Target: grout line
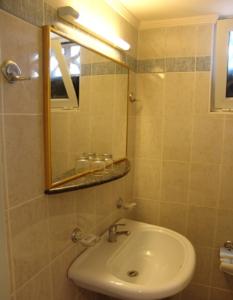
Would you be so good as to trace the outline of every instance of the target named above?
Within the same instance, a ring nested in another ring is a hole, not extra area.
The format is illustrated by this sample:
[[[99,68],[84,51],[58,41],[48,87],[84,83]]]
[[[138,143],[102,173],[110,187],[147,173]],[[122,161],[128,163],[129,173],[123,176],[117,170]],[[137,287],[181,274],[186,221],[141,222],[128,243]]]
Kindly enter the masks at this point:
[[[42,117],[43,115],[43,113],[8,113],[2,112],[4,113],[0,113],[0,115],[7,116],[5,117],[10,116],[18,116],[31,117],[29,116]]]
[[[2,116],[1,121],[1,131],[0,135],[2,139],[2,151],[1,156],[3,168],[3,187],[5,191],[4,192],[4,201],[3,205],[7,207],[6,208],[4,216],[4,221],[7,216],[7,222],[6,235],[8,246],[9,251],[8,255],[9,273],[9,281],[10,279],[9,285],[12,289],[14,291],[16,287],[15,268],[15,266],[13,258],[13,249],[12,245],[13,243],[12,239],[12,235],[10,223],[10,214],[8,209],[9,207],[9,200],[8,179],[7,164],[6,147],[6,143],[5,124],[5,120],[4,116]],[[1,94],[0,96],[3,104],[4,94],[3,89],[1,89]],[[0,79],[0,83],[3,83],[2,82],[1,77]]]
[[[8,208],[9,211],[19,208],[34,201],[44,197],[46,196],[45,194],[41,194],[28,200],[24,201],[23,202],[12,206]]]
[[[158,217],[158,224],[161,224],[161,206],[163,194],[162,188],[163,186],[163,175],[164,149],[164,139],[165,127],[165,123],[166,99],[166,86],[167,80],[166,73],[164,79],[163,84],[162,99],[162,113],[161,130],[160,135],[161,133],[161,149],[160,168],[160,190],[159,203],[158,208],[159,206]],[[166,71],[166,59],[165,57],[164,69],[165,67],[165,73]],[[166,34],[167,28],[165,31],[165,36]]]
[[[193,84],[192,105],[191,126],[190,135],[190,145],[189,164],[188,178],[187,189],[187,193],[186,198],[187,210],[185,218],[185,232],[187,236],[188,234],[188,228],[190,213],[190,194],[191,180],[192,162],[193,153],[194,135],[194,120],[195,120],[194,116],[196,97],[196,83],[197,75],[195,71],[194,76]]]

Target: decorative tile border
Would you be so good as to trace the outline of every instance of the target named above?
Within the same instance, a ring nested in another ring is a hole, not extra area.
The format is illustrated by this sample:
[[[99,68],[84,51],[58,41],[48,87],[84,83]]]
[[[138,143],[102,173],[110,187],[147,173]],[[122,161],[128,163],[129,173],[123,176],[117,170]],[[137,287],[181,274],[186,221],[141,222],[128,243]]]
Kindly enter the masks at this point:
[[[138,60],[137,63],[137,72],[140,73],[151,73],[174,72],[183,72],[206,71],[210,71],[210,67],[211,57],[209,56],[205,56],[201,57],[172,57],[164,59],[154,59]]]
[[[124,67],[120,65],[113,62],[99,62],[101,63],[86,64],[82,64],[81,67],[81,74],[82,76],[99,75],[103,75],[122,74],[126,74],[128,70]]]
[[[206,56],[202,57],[197,57],[196,60],[196,71],[210,71],[211,67],[211,57],[209,56]]]
[[[195,57],[180,57],[176,58],[166,58],[166,72],[194,72],[195,70]]]
[[[163,59],[150,59],[146,60],[138,60],[137,63],[137,73],[161,73],[165,72],[165,60]]]
[[[34,25],[39,26],[43,25],[44,17],[43,18],[44,12],[44,1],[42,0],[35,0],[31,1],[25,0],[17,0],[19,1],[11,0],[0,0],[0,9],[2,9],[26,21]]]

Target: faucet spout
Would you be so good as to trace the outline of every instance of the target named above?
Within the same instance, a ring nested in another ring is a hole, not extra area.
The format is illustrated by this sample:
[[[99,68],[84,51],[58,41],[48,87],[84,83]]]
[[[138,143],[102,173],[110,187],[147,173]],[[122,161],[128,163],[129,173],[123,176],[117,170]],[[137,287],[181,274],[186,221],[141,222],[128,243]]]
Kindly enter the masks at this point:
[[[127,235],[127,237],[130,233],[130,232],[126,230],[124,231],[117,231],[117,227],[120,226],[125,226],[125,224],[121,224],[117,223],[119,224],[114,224],[109,227],[108,232],[108,242],[116,242],[117,240],[117,236],[120,235]]]

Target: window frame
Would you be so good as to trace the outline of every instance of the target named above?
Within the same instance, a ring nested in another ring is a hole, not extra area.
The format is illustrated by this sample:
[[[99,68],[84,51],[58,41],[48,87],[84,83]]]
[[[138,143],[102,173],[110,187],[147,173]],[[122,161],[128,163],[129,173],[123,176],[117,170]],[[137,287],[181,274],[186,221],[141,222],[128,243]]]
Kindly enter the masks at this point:
[[[226,97],[227,76],[228,72],[228,55],[229,43],[230,31],[233,31],[233,19],[223,19],[223,20],[217,20],[216,31],[214,61],[213,83],[214,105],[215,110],[228,111],[233,111],[233,97]]]

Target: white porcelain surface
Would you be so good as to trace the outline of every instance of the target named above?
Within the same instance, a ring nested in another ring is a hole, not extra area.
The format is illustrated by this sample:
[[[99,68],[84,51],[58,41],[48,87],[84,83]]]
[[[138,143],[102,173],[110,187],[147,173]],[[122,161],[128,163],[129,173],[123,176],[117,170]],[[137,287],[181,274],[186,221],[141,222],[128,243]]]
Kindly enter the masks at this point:
[[[107,232],[103,235],[101,241],[96,245],[86,251],[77,258],[68,271],[68,276],[78,286],[114,297],[125,299],[135,299],[146,300],[159,299],[171,296],[179,292],[187,286],[192,278],[195,266],[195,253],[192,244],[183,236],[171,230],[161,227],[138,222],[127,219],[121,219],[118,223],[126,223],[124,229],[132,231],[129,236],[118,236],[117,242],[111,244],[107,240]],[[128,277],[127,272],[131,270],[136,270],[140,274],[136,277]]]

